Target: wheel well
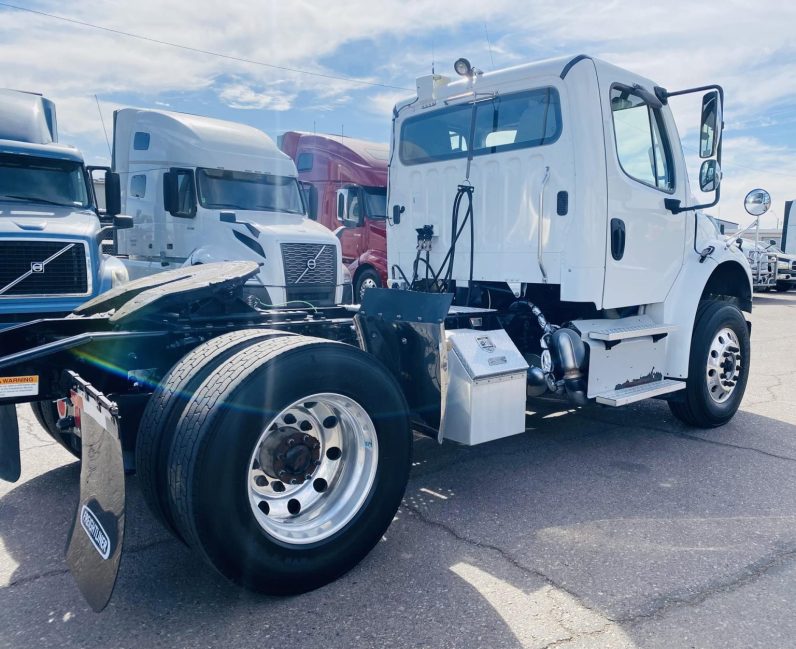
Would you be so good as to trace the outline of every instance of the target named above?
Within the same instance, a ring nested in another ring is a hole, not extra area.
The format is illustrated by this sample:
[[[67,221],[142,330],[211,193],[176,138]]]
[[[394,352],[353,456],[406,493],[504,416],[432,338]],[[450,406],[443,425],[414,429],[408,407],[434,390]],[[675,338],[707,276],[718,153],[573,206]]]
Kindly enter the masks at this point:
[[[701,300],[720,297],[736,298],[739,306],[743,311],[752,312],[752,290],[748,276],[740,264],[733,262],[724,262],[714,270],[708,280],[702,293]]]
[[[372,270],[378,273],[375,268],[371,264],[367,263],[362,263],[356,270],[353,277],[354,284],[358,280],[362,273],[368,270]]]

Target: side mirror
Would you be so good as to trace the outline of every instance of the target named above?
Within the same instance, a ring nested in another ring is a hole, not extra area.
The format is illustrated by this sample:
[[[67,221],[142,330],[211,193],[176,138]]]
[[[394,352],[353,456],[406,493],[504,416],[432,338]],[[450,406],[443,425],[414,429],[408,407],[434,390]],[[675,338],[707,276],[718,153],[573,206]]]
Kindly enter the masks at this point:
[[[747,212],[753,216],[760,216],[766,213],[770,207],[771,203],[771,198],[769,193],[765,190],[757,188],[751,191],[745,196],[744,206]]]
[[[125,229],[129,229],[134,227],[134,220],[132,216],[127,215],[115,214],[113,220],[113,227],[118,230]]]
[[[176,173],[171,171],[169,172],[165,172],[163,178],[163,195],[164,209],[173,215],[179,210],[178,187]]]
[[[721,168],[716,160],[710,159],[712,160],[705,160],[701,165],[699,177],[699,184],[702,192],[712,192],[717,190],[721,181]]]
[[[336,191],[337,209],[337,218],[341,223],[345,221],[347,211],[348,207],[348,189],[340,189]]]
[[[700,136],[700,157],[704,159],[716,156],[721,135],[722,123],[722,108],[719,93],[718,91],[711,91],[703,96],[701,113]]]
[[[396,225],[400,224],[401,218],[401,214],[403,214],[405,210],[405,207],[400,205],[394,205],[392,211],[392,225]]]
[[[105,209],[106,215],[116,217],[121,211],[121,192],[120,177],[118,173],[107,171],[105,174]]]
[[[163,195],[164,209],[173,216],[178,217],[193,218],[196,214],[196,195],[192,170],[172,168],[169,172],[164,173],[163,182]]]
[[[299,186],[301,191],[308,217],[312,220],[317,220],[318,195],[317,190],[313,184],[305,181],[299,181]]]

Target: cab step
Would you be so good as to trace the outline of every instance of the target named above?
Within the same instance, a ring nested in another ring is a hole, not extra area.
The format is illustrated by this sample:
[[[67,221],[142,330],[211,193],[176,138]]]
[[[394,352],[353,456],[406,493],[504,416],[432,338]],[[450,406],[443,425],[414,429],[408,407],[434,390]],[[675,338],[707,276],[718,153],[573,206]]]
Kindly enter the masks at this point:
[[[670,393],[684,389],[686,385],[685,381],[680,381],[672,379],[663,379],[622,389],[609,391],[596,396],[597,403],[614,407],[626,405],[634,402]]]
[[[623,318],[621,324],[612,325],[608,323],[604,326],[593,329],[588,332],[589,339],[603,341],[608,348],[624,340],[646,337],[651,337],[655,343],[677,329],[677,325],[655,323],[647,316],[638,316],[631,318]]]

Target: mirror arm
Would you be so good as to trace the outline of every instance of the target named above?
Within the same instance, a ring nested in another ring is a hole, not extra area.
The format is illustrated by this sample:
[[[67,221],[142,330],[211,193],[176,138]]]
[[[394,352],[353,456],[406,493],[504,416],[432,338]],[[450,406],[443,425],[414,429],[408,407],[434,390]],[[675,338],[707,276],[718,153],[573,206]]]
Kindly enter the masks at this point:
[[[715,191],[715,197],[713,201],[709,203],[694,205],[692,206],[682,207],[680,200],[671,198],[664,199],[664,205],[671,213],[676,214],[689,211],[703,210],[713,207],[718,204],[720,197],[720,184]]]

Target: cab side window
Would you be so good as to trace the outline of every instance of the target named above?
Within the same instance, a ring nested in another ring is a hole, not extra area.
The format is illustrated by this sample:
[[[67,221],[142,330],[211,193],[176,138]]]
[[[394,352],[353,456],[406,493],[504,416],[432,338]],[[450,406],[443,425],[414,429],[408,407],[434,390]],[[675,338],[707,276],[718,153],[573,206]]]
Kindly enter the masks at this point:
[[[650,105],[630,88],[615,86],[611,91],[611,105],[617,151],[620,165],[625,173],[632,178],[642,183],[669,193],[674,191],[675,184],[673,158],[661,111]]]

